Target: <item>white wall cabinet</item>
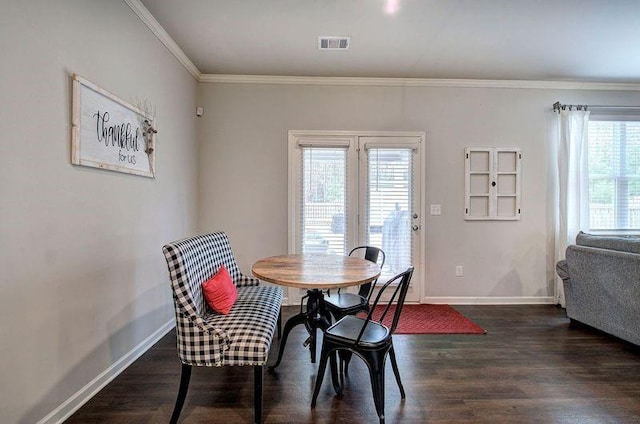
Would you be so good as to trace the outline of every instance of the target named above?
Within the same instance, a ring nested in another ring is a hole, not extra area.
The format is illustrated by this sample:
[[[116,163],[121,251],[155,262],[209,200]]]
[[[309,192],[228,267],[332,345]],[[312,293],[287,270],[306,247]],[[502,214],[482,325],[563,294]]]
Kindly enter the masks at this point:
[[[521,215],[521,167],[522,155],[519,148],[467,147],[465,153],[465,220],[519,220]]]

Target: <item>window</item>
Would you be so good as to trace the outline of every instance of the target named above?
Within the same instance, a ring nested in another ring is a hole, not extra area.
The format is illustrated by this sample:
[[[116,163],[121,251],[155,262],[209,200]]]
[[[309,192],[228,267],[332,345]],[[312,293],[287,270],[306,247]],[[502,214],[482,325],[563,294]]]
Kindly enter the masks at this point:
[[[640,231],[640,121],[626,121],[598,120],[592,116],[589,122],[588,131],[589,205],[589,216],[590,230],[611,232],[620,231]]]

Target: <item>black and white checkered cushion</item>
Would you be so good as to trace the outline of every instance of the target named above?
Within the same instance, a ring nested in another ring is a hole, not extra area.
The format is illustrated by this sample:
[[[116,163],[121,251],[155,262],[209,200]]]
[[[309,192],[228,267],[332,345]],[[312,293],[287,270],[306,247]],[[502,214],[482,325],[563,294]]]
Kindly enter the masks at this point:
[[[163,250],[168,266],[172,286],[176,317],[177,341],[179,358],[185,364],[196,366],[257,365],[265,365],[276,326],[282,300],[282,289],[277,287],[259,285],[259,280],[242,275],[235,261],[228,238],[224,232],[196,236],[164,245]],[[228,315],[219,314],[209,308],[203,297],[201,285],[215,274],[222,264],[226,266],[238,291],[238,298]]]

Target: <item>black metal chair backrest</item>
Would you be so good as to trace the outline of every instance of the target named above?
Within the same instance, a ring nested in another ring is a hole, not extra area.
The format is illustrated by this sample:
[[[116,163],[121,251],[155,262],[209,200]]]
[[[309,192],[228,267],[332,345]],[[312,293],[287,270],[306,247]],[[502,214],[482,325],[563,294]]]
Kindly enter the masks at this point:
[[[362,255],[362,251],[364,250],[364,259],[370,261],[379,265],[380,269],[382,269],[384,265],[386,256],[383,250],[379,248],[371,246],[359,246],[354,248],[350,251],[349,256],[358,255]],[[371,292],[371,286],[375,284],[376,279],[374,282],[367,283],[360,286],[358,293],[361,297],[367,298]]]
[[[414,269],[412,265],[405,271],[388,280],[380,289],[368,313],[365,324],[362,328],[355,342],[356,347],[359,343],[361,338],[364,333],[366,328],[373,319],[373,314],[381,299],[382,294],[390,287],[394,289],[393,293],[388,300],[384,310],[380,316],[376,316],[375,321],[382,323],[389,312],[394,301],[396,302],[395,309],[392,322],[389,328],[391,335],[395,332],[404,304]]]

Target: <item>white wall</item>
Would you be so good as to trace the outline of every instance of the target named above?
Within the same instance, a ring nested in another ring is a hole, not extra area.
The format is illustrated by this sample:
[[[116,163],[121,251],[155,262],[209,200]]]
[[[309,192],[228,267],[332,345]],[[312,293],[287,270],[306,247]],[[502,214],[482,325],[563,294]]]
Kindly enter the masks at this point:
[[[7,423],[33,423],[40,420],[174,318],[166,265],[161,250],[164,243],[195,232],[197,195],[195,115],[197,83],[124,2],[95,0],[1,1],[0,12],[0,242],[0,421]],[[157,119],[157,179],[153,179],[70,165],[71,73],[75,72],[129,102],[149,100],[155,107]]]
[[[344,130],[411,130],[427,132],[426,203],[442,204],[443,215],[427,218],[425,300],[546,299],[552,295],[553,257],[549,172],[548,134],[553,131],[552,103],[640,104],[639,92],[623,92],[437,87],[368,87],[206,83],[199,85],[123,2],[94,0],[0,1],[0,222],[0,415],[5,423],[34,423],[48,416],[51,423],[73,407],[74,395],[125,358],[174,318],[166,268],[161,252],[162,244],[195,232],[225,229],[229,234],[240,265],[247,272],[255,259],[287,251],[287,131],[291,129]],[[157,179],[152,179],[70,165],[71,76],[74,72],[130,102],[149,100],[155,106],[159,133],[157,139]],[[524,154],[523,213],[521,222],[466,222],[462,219],[464,146],[520,146]],[[197,96],[206,113],[196,122],[193,114]],[[454,278],[454,265],[465,265],[465,278]]]
[[[287,253],[287,130],[347,130],[426,131],[426,204],[442,204],[442,216],[426,216],[426,268],[423,301],[459,303],[512,303],[549,302],[554,295],[554,278],[551,185],[549,173],[553,172],[549,141],[557,120],[551,110],[552,103],[639,104],[639,92],[614,92],[574,90],[442,87],[397,87],[203,83],[200,87],[198,103],[205,108],[205,115],[198,121],[199,155],[199,225],[201,230],[223,229],[228,232],[241,268],[248,273],[253,262],[263,256]],[[518,146],[523,151],[522,218],[515,222],[466,222],[463,218],[464,196],[464,146]],[[464,277],[454,277],[457,264],[464,265]]]

